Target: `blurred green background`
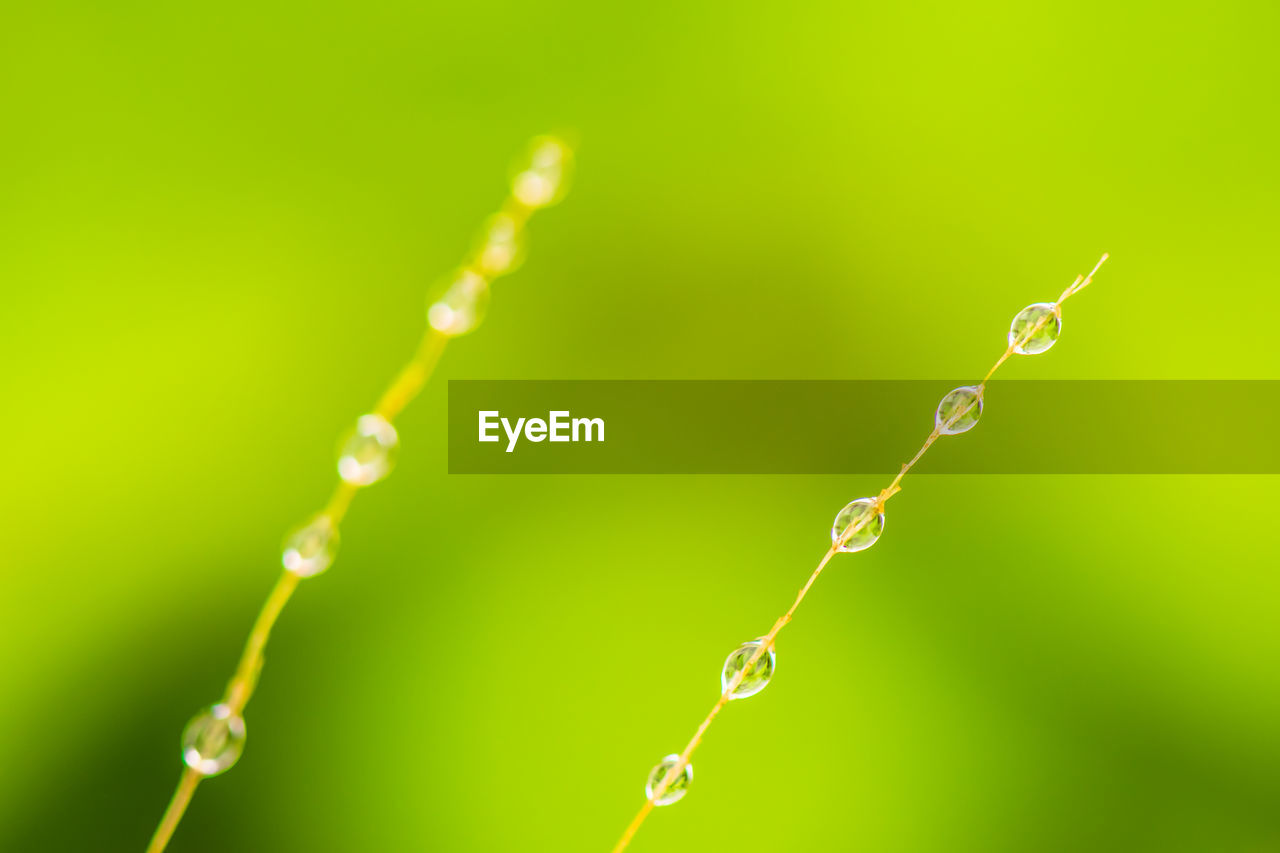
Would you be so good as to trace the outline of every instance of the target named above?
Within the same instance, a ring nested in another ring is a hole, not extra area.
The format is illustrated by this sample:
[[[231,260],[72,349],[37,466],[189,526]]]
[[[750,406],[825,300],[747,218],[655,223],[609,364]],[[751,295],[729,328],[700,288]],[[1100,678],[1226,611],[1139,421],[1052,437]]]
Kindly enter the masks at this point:
[[[0,490],[0,850],[141,851],[179,774],[178,734],[190,713],[219,695],[277,567],[279,537],[328,496],[335,437],[369,406],[421,333],[424,290],[464,255],[474,229],[504,196],[507,164],[533,133],[567,129],[580,138],[577,181],[566,203],[534,218],[525,268],[498,283],[486,326],[448,351],[439,378],[939,378],[982,371],[1001,349],[1009,318],[1113,252],[1097,284],[1069,306],[1062,343],[1046,356],[1010,363],[1007,378],[1278,378],[1277,9],[1275,3],[653,4],[66,4],[9,5],[0,32],[0,364],[5,487]],[[781,640],[774,684],[721,716],[697,756],[690,796],[650,817],[633,850],[1280,851],[1280,642],[1274,477],[934,477],[909,479],[877,548],[835,564]],[[443,381],[404,415],[399,469],[355,503],[336,567],[302,587],[274,633],[241,764],[201,787],[172,851],[607,850],[641,802],[648,768],[683,744],[716,696],[723,656],[772,624],[821,553],[836,509],[884,485],[875,477],[447,477]]]

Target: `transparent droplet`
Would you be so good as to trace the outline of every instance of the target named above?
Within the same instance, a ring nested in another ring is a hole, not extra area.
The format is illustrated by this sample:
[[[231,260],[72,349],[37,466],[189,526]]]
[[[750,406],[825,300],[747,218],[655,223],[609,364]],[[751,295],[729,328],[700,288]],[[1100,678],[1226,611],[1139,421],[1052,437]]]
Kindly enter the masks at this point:
[[[491,279],[514,271],[524,259],[526,241],[523,230],[511,215],[500,213],[490,218],[478,233],[475,251],[475,267],[481,275]]]
[[[730,701],[754,695],[764,689],[772,677],[776,661],[775,651],[771,646],[747,669],[737,686],[729,696]],[[762,640],[757,639],[745,643],[729,655],[725,662],[721,676],[722,693],[728,691],[733,678],[746,667],[751,658],[762,645]]]
[[[342,479],[352,485],[367,486],[384,478],[393,467],[398,449],[398,436],[393,426],[382,415],[368,414],[359,418],[355,428],[342,442],[339,453],[338,470]]]
[[[692,764],[686,764],[678,775],[666,786],[658,790],[667,774],[679,762],[679,755],[672,754],[663,758],[661,762],[651,770],[645,786],[646,799],[652,800],[655,806],[665,806],[676,802],[685,796],[693,777]]]
[[[547,206],[561,199],[567,190],[572,171],[572,151],[565,143],[554,137],[539,137],[532,141],[526,154],[517,164],[512,183],[512,193],[516,200],[526,207],[535,208]]]
[[[321,513],[287,535],[283,547],[282,562],[285,569],[300,577],[312,577],[325,571],[335,559],[339,543],[338,529],[329,514]]]
[[[884,523],[884,514],[878,498],[862,498],[851,502],[842,509],[835,518],[831,533],[833,543],[838,543],[845,532],[850,526],[857,524],[859,528],[837,549],[842,552],[856,552],[868,548],[876,542],[883,531]]]
[[[936,411],[935,424],[939,432],[944,435],[960,434],[969,430],[975,426],[982,412],[983,401],[981,388],[974,386],[962,386],[951,391],[944,396]]]
[[[1038,354],[1051,348],[1058,339],[1061,331],[1061,319],[1055,303],[1036,303],[1025,308],[1017,314],[1012,322],[1008,336],[1009,343],[1017,354]]]
[[[489,287],[485,278],[472,270],[461,270],[451,279],[443,296],[428,307],[428,323],[433,329],[450,336],[458,336],[473,331],[483,319],[489,302]]]
[[[234,713],[228,705],[220,703],[214,705],[198,714],[187,724],[182,736],[183,759],[188,766],[205,776],[217,775],[231,768],[239,758],[243,750],[245,739],[245,725],[242,717]]]

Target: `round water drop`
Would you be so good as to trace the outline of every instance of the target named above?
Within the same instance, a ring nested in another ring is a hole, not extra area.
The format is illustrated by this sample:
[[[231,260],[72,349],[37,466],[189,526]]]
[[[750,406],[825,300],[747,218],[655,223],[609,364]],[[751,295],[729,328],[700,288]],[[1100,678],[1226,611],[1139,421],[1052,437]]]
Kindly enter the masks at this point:
[[[382,415],[368,414],[359,418],[355,428],[342,442],[339,453],[338,471],[343,481],[358,486],[367,486],[384,478],[393,467],[398,449],[398,436],[393,426]]]
[[[338,529],[329,515],[321,513],[287,535],[283,547],[282,562],[285,569],[300,577],[312,577],[325,571],[335,559],[339,543]]]
[[[665,806],[676,802],[685,796],[693,777],[692,764],[686,764],[678,775],[666,786],[658,790],[669,771],[679,762],[679,755],[672,754],[665,757],[650,773],[645,786],[645,795],[647,799],[652,800],[655,806]]]
[[[491,279],[514,271],[524,259],[526,241],[522,230],[512,216],[505,214],[497,214],[488,220],[478,234],[475,252],[475,265],[480,274]]]
[[[541,170],[528,170],[518,174],[513,181],[513,194],[523,204],[529,207],[539,207],[547,205],[555,194],[557,185],[556,181]]]
[[[1026,307],[1016,315],[1012,322],[1008,336],[1009,344],[1017,354],[1036,354],[1046,351],[1056,343],[1061,331],[1061,319],[1056,303],[1037,303]]]
[[[572,168],[572,152],[566,144],[557,138],[547,136],[533,139],[525,156],[517,163],[515,174],[512,179],[512,194],[519,203],[530,208],[538,208],[552,204],[561,199],[567,190]]]
[[[242,717],[232,712],[229,705],[218,703],[203,711],[192,719],[185,728],[182,737],[183,760],[189,767],[205,776],[217,775],[231,768],[239,758],[243,750],[245,739],[245,726]]]
[[[427,315],[429,325],[439,332],[453,337],[472,332],[483,319],[489,302],[489,286],[484,277],[470,270],[460,270],[450,281],[444,294],[429,306]]]
[[[854,524],[859,526],[837,550],[843,552],[856,552],[868,548],[878,540],[884,528],[884,514],[878,498],[862,498],[851,502],[842,509],[835,518],[831,533],[833,544],[838,544],[847,529]]]
[[[764,689],[772,677],[776,661],[775,650],[770,646],[747,670],[729,696],[730,701],[754,695]],[[745,669],[749,661],[762,644],[762,640],[756,639],[745,643],[729,655],[725,662],[721,675],[722,693],[728,691],[734,677]]]
[[[983,404],[981,388],[974,386],[964,386],[955,389],[946,394],[938,406],[935,416],[935,424],[940,434],[947,435],[959,434],[974,428],[981,414]]]

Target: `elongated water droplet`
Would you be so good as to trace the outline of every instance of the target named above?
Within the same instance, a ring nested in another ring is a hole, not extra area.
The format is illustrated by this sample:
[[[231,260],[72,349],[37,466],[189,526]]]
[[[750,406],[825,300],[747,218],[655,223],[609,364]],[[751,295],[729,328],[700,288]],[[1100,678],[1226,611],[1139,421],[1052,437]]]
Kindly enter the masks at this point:
[[[338,529],[329,515],[322,513],[315,516],[302,526],[290,532],[285,539],[282,554],[282,562],[285,569],[300,577],[312,577],[325,571],[335,559],[339,543]]]
[[[757,639],[745,643],[729,655],[722,670],[722,692],[728,692],[733,679],[737,674],[747,670],[729,696],[730,701],[754,695],[764,689],[772,677],[776,661],[775,651],[771,646],[747,669],[747,664],[762,644],[762,640]]]
[[[554,137],[546,136],[533,139],[525,156],[516,164],[516,172],[512,180],[512,194],[519,203],[530,208],[538,208],[552,204],[561,199],[567,190],[572,171],[573,152],[564,142]]]
[[[513,272],[523,262],[527,241],[524,231],[511,215],[500,213],[490,218],[480,230],[475,251],[475,265],[478,272],[490,279]]]
[[[188,766],[205,776],[217,775],[231,768],[239,758],[243,750],[246,734],[243,718],[232,712],[229,706],[218,703],[198,714],[187,724],[182,736],[183,759]]]
[[[339,453],[338,470],[343,480],[353,485],[366,486],[383,479],[393,467],[398,449],[398,436],[393,426],[382,415],[368,414],[359,418],[355,428],[342,442]]]
[[[848,529],[857,524],[857,530],[850,534],[838,550],[842,552],[856,552],[868,548],[876,542],[883,531],[884,523],[884,514],[878,498],[861,498],[847,504],[836,516],[831,533],[833,544],[839,544]]]
[[[672,754],[663,758],[661,762],[651,770],[645,788],[645,797],[653,801],[655,806],[665,806],[676,802],[685,796],[693,777],[692,765],[687,763],[668,785],[661,787],[666,775],[679,761],[679,754]]]
[[[429,305],[427,317],[429,325],[441,333],[454,337],[471,332],[481,323],[487,310],[489,299],[489,288],[487,280],[476,272],[469,270],[459,270],[449,281],[445,293]]]
[[[964,386],[950,391],[940,402],[935,415],[935,424],[941,434],[947,435],[958,434],[968,431],[975,426],[981,414],[983,405],[982,392],[977,386]]]
[[[1036,354],[1046,351],[1056,343],[1061,331],[1061,319],[1055,303],[1037,303],[1026,307],[1016,315],[1012,322],[1008,336],[1009,343],[1017,354]]]

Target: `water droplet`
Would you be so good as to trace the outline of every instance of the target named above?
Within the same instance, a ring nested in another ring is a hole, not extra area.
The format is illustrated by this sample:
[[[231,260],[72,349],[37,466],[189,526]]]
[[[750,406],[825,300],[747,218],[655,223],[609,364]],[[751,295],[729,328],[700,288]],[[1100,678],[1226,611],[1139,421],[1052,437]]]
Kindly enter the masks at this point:
[[[1014,317],[1007,340],[1017,354],[1038,354],[1051,348],[1058,339],[1061,331],[1061,319],[1055,303],[1037,303],[1026,307]]]
[[[951,391],[944,396],[936,411],[935,424],[940,434],[947,435],[959,434],[967,431],[975,426],[982,412],[983,402],[981,389],[976,386],[962,386]]]
[[[312,577],[325,571],[335,559],[339,543],[338,529],[328,514],[321,513],[287,535],[283,547],[282,562],[285,569],[300,577]]]
[[[868,548],[876,542],[883,531],[884,523],[884,514],[878,498],[862,498],[851,502],[842,509],[835,518],[831,533],[833,543],[839,543],[846,530],[851,526],[856,524],[860,527],[837,549],[842,552],[856,552]]]
[[[393,467],[398,449],[398,436],[393,426],[382,415],[368,414],[359,418],[355,429],[342,441],[338,463],[338,471],[343,480],[353,485],[366,486],[383,479]]]
[[[751,696],[763,690],[772,677],[776,661],[775,651],[771,646],[750,667],[742,677],[737,686],[729,696],[730,701]],[[721,676],[722,692],[728,691],[733,678],[746,667],[748,662],[762,644],[762,640],[757,639],[745,643],[729,655],[725,662]]]
[[[500,213],[490,218],[481,229],[478,234],[475,252],[475,268],[481,275],[491,279],[514,271],[524,259],[526,240],[523,231],[511,215]]]
[[[470,270],[461,270],[451,279],[443,296],[428,307],[428,323],[433,329],[450,336],[458,336],[473,331],[483,319],[489,302],[489,287],[485,278]]]
[[[183,759],[188,766],[205,776],[217,775],[231,768],[239,758],[243,750],[246,735],[244,721],[225,704],[218,703],[198,714],[187,724],[182,736]]]
[[[678,775],[663,790],[658,790],[667,774],[679,762],[679,755],[673,753],[663,758],[661,762],[651,770],[645,786],[645,797],[653,801],[655,806],[665,806],[676,802],[685,796],[693,777],[692,764],[686,764]]]
[[[555,203],[565,194],[572,171],[572,152],[562,141],[553,137],[540,137],[533,140],[524,158],[518,163],[515,175],[512,180],[512,192],[517,201],[527,207],[534,208],[543,207]]]

